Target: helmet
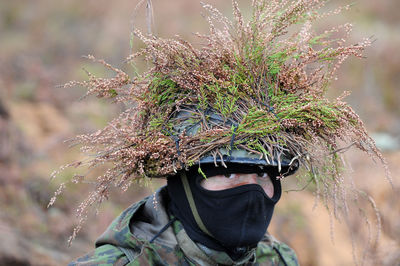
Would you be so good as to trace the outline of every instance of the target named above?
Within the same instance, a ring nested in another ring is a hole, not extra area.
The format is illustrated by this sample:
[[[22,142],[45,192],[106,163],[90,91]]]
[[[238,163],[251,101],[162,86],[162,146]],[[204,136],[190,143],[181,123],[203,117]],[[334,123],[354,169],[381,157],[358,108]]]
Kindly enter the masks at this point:
[[[245,165],[251,167],[257,166],[263,172],[274,172],[276,176],[288,176],[294,174],[298,169],[300,165],[299,161],[296,157],[286,150],[284,150],[280,153],[272,151],[268,155],[268,152],[258,153],[260,152],[246,150],[243,145],[235,145],[235,133],[238,127],[239,122],[231,118],[224,118],[215,112],[212,108],[208,108],[204,111],[204,115],[203,119],[196,119],[196,116],[203,110],[199,110],[194,106],[186,106],[176,113],[170,121],[177,124],[173,128],[174,136],[184,134],[193,137],[201,131],[204,123],[208,124],[210,130],[222,127],[229,127],[234,128],[229,147],[219,147],[206,153],[198,159],[195,163],[201,165],[206,165],[213,164],[217,166],[221,165],[227,168],[227,164],[236,164]],[[260,141],[252,139],[252,142],[257,142],[266,152],[267,148],[262,146]],[[242,144],[248,141],[245,139],[240,141]]]

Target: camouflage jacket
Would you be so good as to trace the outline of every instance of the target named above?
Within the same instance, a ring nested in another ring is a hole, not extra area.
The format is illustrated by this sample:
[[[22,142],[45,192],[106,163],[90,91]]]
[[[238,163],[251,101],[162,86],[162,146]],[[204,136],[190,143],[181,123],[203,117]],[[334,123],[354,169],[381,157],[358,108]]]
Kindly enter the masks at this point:
[[[291,266],[298,265],[297,258],[293,250],[286,245],[278,241],[271,236],[267,234],[257,247],[240,261],[233,261],[226,253],[209,249],[203,245],[195,243],[189,238],[180,222],[176,221],[151,243],[149,241],[169,222],[170,218],[165,208],[168,201],[168,194],[164,186],[154,194],[131,206],[127,209],[116,219],[96,242],[96,249],[68,265],[88,266],[93,265],[115,266],[130,265],[224,265],[284,265]]]

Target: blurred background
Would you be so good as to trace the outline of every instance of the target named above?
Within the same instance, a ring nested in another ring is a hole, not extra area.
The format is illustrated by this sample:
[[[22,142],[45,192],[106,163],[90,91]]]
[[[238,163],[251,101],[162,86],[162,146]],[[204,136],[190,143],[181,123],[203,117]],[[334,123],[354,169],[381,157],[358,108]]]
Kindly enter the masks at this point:
[[[103,68],[87,61],[81,56],[91,54],[131,73],[132,69],[122,62],[130,52],[130,25],[137,1],[77,0],[0,1],[0,265],[64,265],[72,259],[93,249],[95,240],[121,211],[137,200],[154,192],[163,182],[157,182],[146,188],[132,188],[123,194],[114,192],[110,200],[103,204],[98,215],[92,215],[70,248],[66,242],[77,222],[74,215],[78,204],[92,188],[91,184],[80,186],[68,185],[66,191],[51,208],[45,207],[60,183],[72,177],[76,169],[69,169],[61,173],[57,179],[49,181],[51,172],[81,156],[78,148],[69,148],[63,141],[79,134],[88,133],[103,127],[124,108],[96,98],[78,100],[86,91],[82,88],[61,89],[55,86],[74,80],[86,80],[85,68],[98,75],[108,75]],[[331,227],[329,214],[320,203],[315,209],[312,191],[285,193],[277,207],[270,229],[275,237],[293,247],[298,255],[301,265],[354,265],[353,252],[359,259],[365,255],[367,265],[400,265],[400,201],[399,196],[400,150],[400,16],[400,1],[388,0],[364,0],[358,2],[351,10],[325,20],[316,29],[323,29],[332,24],[350,22],[355,25],[350,40],[355,43],[370,35],[376,40],[363,60],[352,58],[345,63],[339,74],[339,80],[333,84],[332,97],[339,95],[345,89],[353,92],[347,99],[363,120],[387,159],[393,176],[394,190],[385,178],[383,169],[360,152],[351,150],[347,156],[353,170],[351,174],[357,186],[374,197],[380,213],[382,224],[380,241],[376,248],[363,252],[369,239],[368,223],[372,224],[372,236],[376,235],[375,220],[367,203],[360,207],[362,211],[349,218],[347,223],[335,221]],[[198,44],[193,32],[206,33],[208,26],[201,15],[202,9],[199,0],[153,0],[154,12],[154,32],[160,37],[172,37],[177,34]],[[229,17],[231,17],[231,1],[207,0]],[[141,6],[136,13],[135,25],[145,30],[145,8]],[[244,13],[248,13],[250,0],[238,1]],[[340,0],[333,2],[333,8],[349,2]],[[295,178],[288,185],[295,185]]]

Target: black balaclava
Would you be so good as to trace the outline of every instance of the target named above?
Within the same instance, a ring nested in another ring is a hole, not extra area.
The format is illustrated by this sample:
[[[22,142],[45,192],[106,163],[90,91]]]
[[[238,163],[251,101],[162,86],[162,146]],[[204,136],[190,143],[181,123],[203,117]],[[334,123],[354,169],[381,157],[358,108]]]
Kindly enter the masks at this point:
[[[276,179],[276,173],[268,172],[274,186],[274,194],[272,198],[269,198],[261,186],[257,184],[248,184],[228,189],[216,191],[207,190],[200,186],[200,181],[204,178],[198,171],[198,167],[194,167],[185,173],[194,201],[196,208],[201,220],[208,232],[201,229],[196,221],[184,188],[182,173],[168,178],[168,191],[171,199],[170,210],[184,226],[186,232],[193,241],[198,242],[212,249],[226,252],[234,259],[238,259],[250,249],[255,247],[265,234],[273,213],[274,207],[281,195],[281,188],[280,181]],[[201,168],[205,175],[209,177],[222,174],[227,175],[231,173],[260,173],[260,168],[256,166],[252,167],[235,164],[229,164],[228,168],[211,166],[202,166]]]

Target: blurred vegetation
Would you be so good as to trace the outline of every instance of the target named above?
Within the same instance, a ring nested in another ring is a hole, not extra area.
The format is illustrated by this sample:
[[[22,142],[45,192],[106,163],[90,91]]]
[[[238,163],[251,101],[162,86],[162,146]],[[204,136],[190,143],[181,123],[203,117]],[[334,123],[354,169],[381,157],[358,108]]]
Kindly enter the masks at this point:
[[[60,89],[55,86],[73,80],[85,80],[86,76],[82,68],[86,68],[99,75],[106,75],[105,70],[86,61],[81,56],[91,54],[105,59],[115,66],[130,69],[122,63],[130,51],[130,23],[136,2],[125,0],[115,2],[103,0],[78,1],[74,0],[0,1],[0,243],[0,264],[41,265],[63,265],[73,258],[93,248],[93,242],[122,210],[143,196],[152,193],[162,181],[148,188],[132,188],[122,195],[114,194],[108,202],[102,206],[100,214],[91,218],[71,247],[66,249],[66,242],[76,222],[74,218],[75,209],[85,193],[91,189],[91,183],[84,187],[68,186],[65,194],[59,198],[54,207],[46,209],[48,201],[61,182],[70,178],[75,173],[69,170],[62,173],[58,179],[48,182],[51,172],[66,163],[76,160],[80,156],[78,147],[69,149],[63,141],[75,135],[94,131],[103,126],[123,108],[94,98],[78,100],[84,93],[83,88]],[[337,89],[332,97],[338,96],[344,89],[353,92],[347,99],[364,120],[369,131],[392,136],[391,141],[398,143],[400,139],[400,75],[400,55],[397,51],[400,46],[400,33],[398,13],[400,2],[388,0],[365,0],[356,4],[352,10],[333,18],[337,22],[352,22],[355,28],[350,39],[355,43],[365,36],[373,36],[377,40],[368,51],[366,60],[348,60],[341,70],[338,81],[333,84]],[[314,199],[310,191],[285,193],[278,207],[270,229],[277,238],[287,242],[298,252],[301,265],[351,265],[353,261],[350,233],[354,236],[359,256],[368,239],[367,227],[359,216],[366,215],[372,223],[375,219],[368,205],[363,206],[366,211],[349,219],[351,233],[344,224],[335,223],[333,244],[331,240],[329,218],[321,203],[313,212]],[[374,196],[380,211],[383,226],[380,244],[366,256],[370,265],[398,265],[400,261],[400,223],[398,217],[400,206],[399,194],[400,152],[395,150],[386,153],[393,174],[395,186],[395,191],[380,177],[385,174],[378,166],[370,165],[369,160],[358,153],[350,153],[348,157],[353,167],[354,182],[363,190]],[[187,39],[194,39],[193,32],[206,32],[207,24],[200,15],[201,9],[199,2],[183,0],[167,1],[154,0],[155,32],[164,37],[179,35]],[[226,14],[231,14],[231,1],[208,1]],[[135,21],[137,27],[145,29],[144,10],[139,9]],[[283,183],[287,190],[302,187],[294,178]],[[240,1],[241,8],[248,6],[248,1]],[[332,1],[334,6],[348,1]],[[141,44],[135,43],[133,50]],[[326,20],[327,26],[333,21]]]

